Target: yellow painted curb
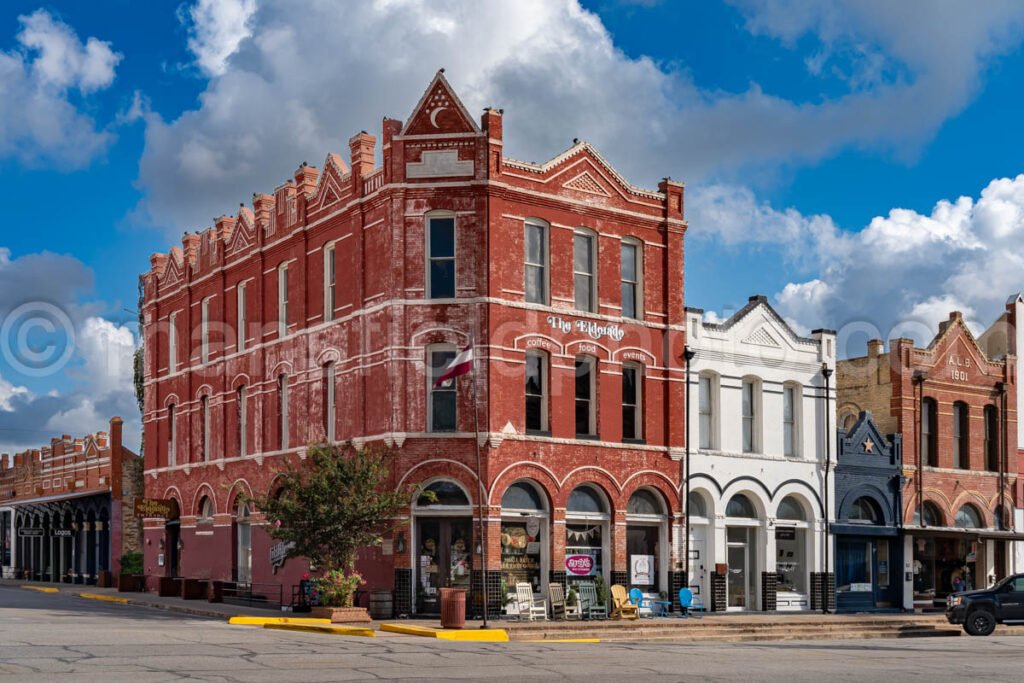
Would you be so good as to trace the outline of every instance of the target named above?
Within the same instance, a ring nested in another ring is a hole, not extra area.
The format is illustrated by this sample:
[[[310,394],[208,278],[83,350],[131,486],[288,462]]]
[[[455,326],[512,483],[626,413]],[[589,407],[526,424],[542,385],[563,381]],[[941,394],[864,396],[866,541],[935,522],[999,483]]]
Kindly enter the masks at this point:
[[[330,619],[307,618],[287,617],[268,617],[238,615],[230,618],[228,622],[231,625],[263,626],[267,624],[314,624],[331,625]]]
[[[542,643],[598,643],[602,641],[597,638],[581,638],[577,639],[535,639],[520,641],[517,642]]]
[[[80,593],[77,597],[94,600],[114,603],[123,604],[128,604],[129,600],[125,598],[91,593]]]
[[[395,624],[382,624],[379,630],[387,632],[454,641],[483,642],[509,642],[507,631],[500,629],[487,629],[445,630],[413,625]]]
[[[334,625],[291,623],[267,623],[262,626],[266,629],[296,631],[328,634],[335,635],[370,637],[376,637],[375,631],[371,628],[338,626]]]
[[[22,588],[39,592],[43,593],[47,593],[51,594],[59,592],[59,589],[54,587],[23,585]]]

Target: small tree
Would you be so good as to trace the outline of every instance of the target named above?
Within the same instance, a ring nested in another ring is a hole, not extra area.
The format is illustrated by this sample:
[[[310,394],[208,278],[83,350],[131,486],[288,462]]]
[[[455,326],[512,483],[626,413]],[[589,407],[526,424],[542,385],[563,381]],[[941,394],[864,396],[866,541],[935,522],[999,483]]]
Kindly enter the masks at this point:
[[[390,532],[400,509],[409,503],[414,490],[391,489],[388,485],[389,466],[386,457],[380,452],[339,448],[328,444],[310,445],[306,461],[287,465],[280,478],[283,488],[280,494],[252,498],[252,502],[264,512],[270,524],[269,533],[275,539],[293,544],[289,557],[302,556],[324,571],[324,577],[317,582],[322,602],[328,606],[352,607],[353,593],[362,580],[353,567],[359,548],[381,545],[383,535]]]

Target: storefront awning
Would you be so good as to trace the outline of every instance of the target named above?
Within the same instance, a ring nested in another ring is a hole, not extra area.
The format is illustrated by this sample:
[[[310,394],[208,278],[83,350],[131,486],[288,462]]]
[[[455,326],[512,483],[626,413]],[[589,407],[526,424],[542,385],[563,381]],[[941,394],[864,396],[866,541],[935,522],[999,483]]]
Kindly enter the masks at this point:
[[[953,537],[966,539],[993,539],[1013,541],[1024,541],[1024,531],[1018,531],[987,529],[971,529],[955,527],[928,527],[904,526],[905,533],[918,537]]]

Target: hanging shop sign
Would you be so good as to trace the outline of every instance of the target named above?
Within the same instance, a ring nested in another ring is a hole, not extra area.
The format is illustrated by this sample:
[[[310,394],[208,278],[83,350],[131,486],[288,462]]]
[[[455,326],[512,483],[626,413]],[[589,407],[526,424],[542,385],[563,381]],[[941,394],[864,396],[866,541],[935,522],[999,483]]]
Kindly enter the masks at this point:
[[[65,538],[73,536],[73,531],[69,529],[55,529],[52,536]]]
[[[606,337],[616,342],[621,341],[625,335],[625,331],[617,324],[602,324],[594,321],[584,320],[569,320],[553,314],[547,317],[547,322],[551,328],[564,334],[568,334],[574,330],[589,337],[595,341]]]
[[[776,540],[795,540],[796,537],[795,528],[791,527],[776,527],[775,532],[775,536]]]
[[[40,537],[44,536],[44,529],[40,528],[26,527],[18,530],[19,536],[24,537]]]
[[[295,548],[295,541],[278,542],[270,547],[270,562],[273,573],[276,573],[278,569],[282,566],[288,557],[289,553]]]
[[[173,502],[169,499],[156,499],[136,498],[134,504],[134,516],[138,518],[156,518],[169,519],[173,511]]]

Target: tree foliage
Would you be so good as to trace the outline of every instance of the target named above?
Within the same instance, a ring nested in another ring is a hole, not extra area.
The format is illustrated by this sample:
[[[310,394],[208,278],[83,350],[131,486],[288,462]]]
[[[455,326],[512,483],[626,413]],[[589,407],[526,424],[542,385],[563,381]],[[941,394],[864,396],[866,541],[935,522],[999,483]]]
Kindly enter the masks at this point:
[[[279,480],[283,487],[278,495],[272,494],[251,499],[269,520],[268,532],[276,539],[294,544],[289,556],[305,556],[316,566],[327,571],[352,569],[359,548],[380,545],[383,536],[394,527],[398,511],[411,501],[414,489],[395,489],[388,486],[388,458],[380,451],[346,449],[327,444],[317,444],[309,447],[307,459],[294,464],[288,463]]]

